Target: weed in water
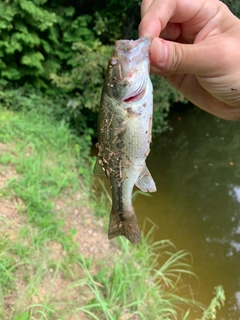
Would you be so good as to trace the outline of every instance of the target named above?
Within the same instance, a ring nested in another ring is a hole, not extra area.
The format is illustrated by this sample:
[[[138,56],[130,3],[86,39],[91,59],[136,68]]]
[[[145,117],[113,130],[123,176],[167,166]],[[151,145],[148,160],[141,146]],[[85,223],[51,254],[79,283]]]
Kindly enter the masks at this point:
[[[214,288],[214,295],[215,295],[208,307],[204,310],[201,320],[213,320],[217,319],[217,309],[221,309],[222,305],[223,307],[225,303],[225,294],[222,286],[218,286]]]

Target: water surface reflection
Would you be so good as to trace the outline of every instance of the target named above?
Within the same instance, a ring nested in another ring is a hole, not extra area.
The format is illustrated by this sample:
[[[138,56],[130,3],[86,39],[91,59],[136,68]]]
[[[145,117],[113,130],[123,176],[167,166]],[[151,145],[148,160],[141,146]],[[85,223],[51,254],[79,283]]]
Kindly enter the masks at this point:
[[[157,185],[158,191],[151,197],[139,196],[134,204],[140,225],[147,216],[158,225],[156,239],[171,239],[178,249],[188,249],[193,255],[195,272],[199,276],[201,284],[197,298],[207,304],[211,299],[214,286],[223,284],[227,299],[226,305],[218,315],[218,319],[231,320],[240,319],[240,154],[239,149],[240,123],[221,120],[202,111],[194,109],[180,114],[174,113],[171,119],[172,131],[155,138],[148,159],[148,166]]]

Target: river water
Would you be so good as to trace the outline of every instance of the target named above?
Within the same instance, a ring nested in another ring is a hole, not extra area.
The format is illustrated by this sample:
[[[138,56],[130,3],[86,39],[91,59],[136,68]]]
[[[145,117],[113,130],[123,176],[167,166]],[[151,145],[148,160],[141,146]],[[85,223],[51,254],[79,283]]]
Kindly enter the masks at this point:
[[[160,135],[154,138],[147,164],[157,186],[157,192],[150,197],[138,196],[134,203],[135,210],[141,227],[145,218],[151,219],[158,227],[155,233],[155,240],[169,239],[176,245],[177,249],[186,249],[192,253],[194,271],[199,278],[200,282],[196,299],[208,305],[213,295],[213,288],[218,285],[223,285],[226,296],[226,304],[218,314],[217,319],[222,320],[235,320],[240,319],[240,123],[221,120],[200,110],[193,109],[176,113],[176,109],[170,116],[170,124],[173,130]],[[196,280],[194,285],[196,289]]]

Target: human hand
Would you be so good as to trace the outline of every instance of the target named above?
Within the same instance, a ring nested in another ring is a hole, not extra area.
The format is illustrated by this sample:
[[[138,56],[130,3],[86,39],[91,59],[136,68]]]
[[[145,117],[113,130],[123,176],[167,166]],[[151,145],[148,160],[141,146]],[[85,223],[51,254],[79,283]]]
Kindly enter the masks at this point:
[[[139,37],[147,36],[154,38],[150,50],[150,58],[152,66],[152,72],[163,76],[185,96],[189,100],[200,108],[221,118],[229,120],[240,120],[240,20],[232,14],[228,8],[219,0],[199,0],[195,1],[183,0],[143,0],[141,6],[142,20],[139,26]]]

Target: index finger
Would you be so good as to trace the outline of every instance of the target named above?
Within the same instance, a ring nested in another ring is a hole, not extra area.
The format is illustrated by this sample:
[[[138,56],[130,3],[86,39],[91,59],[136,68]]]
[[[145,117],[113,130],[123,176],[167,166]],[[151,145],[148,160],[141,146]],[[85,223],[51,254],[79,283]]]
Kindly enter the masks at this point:
[[[153,1],[154,0],[143,0],[141,3],[141,18],[143,18],[146,12],[150,6]]]
[[[141,12],[142,20],[139,26],[139,37],[143,37],[147,36],[152,38],[159,37],[160,33],[165,27],[167,23],[175,13],[176,4],[176,0],[159,1],[151,0],[143,0],[141,4]]]
[[[139,36],[142,37],[146,36],[153,37],[159,37],[160,33],[166,26],[168,22],[179,23],[184,23],[192,21],[191,27],[193,27],[199,31],[206,23],[216,12],[217,8],[218,0],[212,0],[208,2],[205,0],[192,1],[191,3],[187,0],[180,0],[182,1],[174,0],[142,0],[142,20],[139,26]]]

